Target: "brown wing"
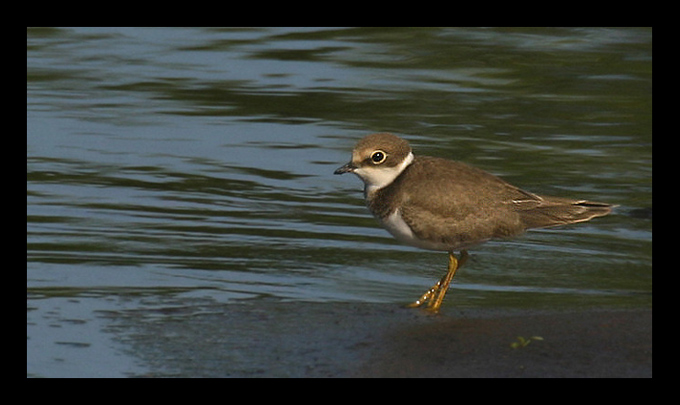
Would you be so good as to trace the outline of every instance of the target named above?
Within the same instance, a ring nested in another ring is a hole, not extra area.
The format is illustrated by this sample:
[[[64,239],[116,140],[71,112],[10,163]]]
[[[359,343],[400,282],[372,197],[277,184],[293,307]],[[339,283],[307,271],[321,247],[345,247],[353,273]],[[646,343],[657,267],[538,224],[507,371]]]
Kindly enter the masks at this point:
[[[534,199],[520,200],[515,201],[515,209],[519,214],[522,222],[527,229],[532,228],[539,228],[563,225],[587,221],[591,219],[609,214],[613,206],[609,204],[584,200],[576,200],[564,198],[533,195]]]
[[[452,250],[482,242],[491,238],[512,236],[523,232],[525,228],[518,213],[514,209],[512,202],[515,198],[525,198],[526,194],[495,176],[476,168],[457,162],[436,158],[422,157],[416,159],[413,165],[406,170],[402,181],[415,177],[437,180],[423,182],[410,189],[401,203],[402,217],[419,238],[450,245]]]
[[[561,198],[540,196],[520,189],[487,172],[458,162],[421,156],[405,171],[401,181],[411,178],[437,178],[432,182],[422,182],[405,194],[401,202],[402,217],[419,238],[447,244],[456,249],[482,242],[489,239],[517,235],[530,228],[548,227],[586,221],[609,213],[612,209],[609,204]]]

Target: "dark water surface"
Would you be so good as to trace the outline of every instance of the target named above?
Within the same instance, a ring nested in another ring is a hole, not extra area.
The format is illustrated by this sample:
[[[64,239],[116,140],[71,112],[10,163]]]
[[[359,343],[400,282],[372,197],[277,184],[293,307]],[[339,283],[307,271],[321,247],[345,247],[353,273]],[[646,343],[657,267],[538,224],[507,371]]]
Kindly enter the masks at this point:
[[[471,259],[456,279],[442,311],[469,308],[649,308],[652,301],[652,29],[434,29],[303,28],[226,29],[36,28],[27,30],[27,376],[120,376],[153,373],[153,365],[128,348],[125,330],[138,330],[137,322],[158,325],[179,319],[187,322],[211,302],[228,312],[231,305],[257,305],[258,300],[299,302],[302,315],[306,305],[337,303],[380,303],[397,306],[419,297],[445,270],[446,254],[401,246],[374,222],[362,201],[361,182],[353,176],[333,176],[334,169],[349,160],[351,148],[358,138],[375,131],[390,131],[406,137],[417,153],[466,161],[535,193],[602,201],[620,205],[613,215],[580,225],[531,232],[518,239],[488,243],[471,251]],[[272,326],[290,316],[266,316]]]

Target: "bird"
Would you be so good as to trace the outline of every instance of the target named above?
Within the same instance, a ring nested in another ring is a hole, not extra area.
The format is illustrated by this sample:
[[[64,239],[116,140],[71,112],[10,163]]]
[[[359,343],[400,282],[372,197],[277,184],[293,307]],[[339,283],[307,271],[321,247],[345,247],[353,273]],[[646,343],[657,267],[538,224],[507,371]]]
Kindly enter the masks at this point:
[[[469,257],[468,248],[490,240],[517,236],[529,229],[550,227],[583,222],[610,214],[614,205],[600,202],[538,195],[521,189],[488,172],[461,162],[435,157],[415,155],[408,141],[391,133],[374,133],[361,138],[353,148],[351,160],[334,171],[334,174],[354,173],[364,182],[364,196],[368,209],[384,228],[400,242],[423,249],[448,252],[449,261],[446,274],[409,307],[423,307],[433,313],[438,313],[455,274]],[[456,258],[455,251],[461,254]]]

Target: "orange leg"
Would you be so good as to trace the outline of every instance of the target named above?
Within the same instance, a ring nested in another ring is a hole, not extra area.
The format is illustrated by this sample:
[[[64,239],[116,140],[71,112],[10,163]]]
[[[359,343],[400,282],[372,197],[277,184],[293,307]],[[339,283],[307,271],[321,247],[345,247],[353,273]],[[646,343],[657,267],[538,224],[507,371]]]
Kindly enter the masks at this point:
[[[449,261],[448,270],[445,276],[441,279],[431,288],[416,301],[408,305],[408,307],[419,307],[427,302],[426,309],[431,312],[436,313],[439,311],[450,284],[458,268],[462,267],[469,255],[466,250],[462,250],[461,253],[460,258],[456,258],[453,252],[449,252]]]

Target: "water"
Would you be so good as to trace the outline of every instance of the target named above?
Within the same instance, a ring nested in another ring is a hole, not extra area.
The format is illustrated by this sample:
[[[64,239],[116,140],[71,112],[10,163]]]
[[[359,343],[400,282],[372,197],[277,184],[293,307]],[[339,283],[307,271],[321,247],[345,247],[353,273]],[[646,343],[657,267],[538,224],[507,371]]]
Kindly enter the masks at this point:
[[[515,240],[488,243],[472,251],[471,259],[459,274],[443,308],[495,308],[650,307],[652,298],[652,29],[472,29],[264,28],[260,29],[156,28],[31,28],[27,32],[27,376],[115,376],[144,374],[149,367],[128,351],[116,328],[131,321],[127,311],[191,308],[195,300],[229,306],[263,299],[304,303],[381,303],[397,305],[414,300],[442,275],[447,255],[399,245],[374,221],[362,203],[361,182],[353,176],[333,176],[333,170],[348,161],[353,143],[369,132],[390,131],[407,137],[416,153],[461,160],[501,176],[516,185],[536,193],[602,201],[620,205],[613,215],[575,226],[531,232]],[[153,315],[163,322],[165,312]]]

